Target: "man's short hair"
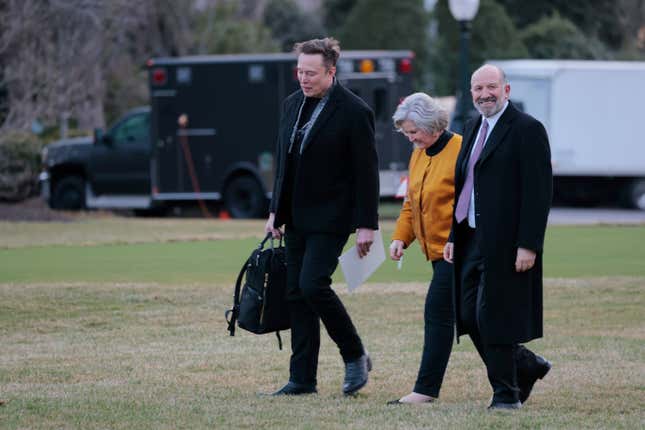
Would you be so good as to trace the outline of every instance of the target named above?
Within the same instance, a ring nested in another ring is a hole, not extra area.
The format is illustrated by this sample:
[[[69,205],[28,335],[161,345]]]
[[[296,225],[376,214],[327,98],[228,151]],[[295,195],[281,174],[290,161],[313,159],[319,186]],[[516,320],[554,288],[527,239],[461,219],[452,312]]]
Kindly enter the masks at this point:
[[[297,54],[305,54],[310,55],[321,54],[323,58],[323,63],[328,70],[331,67],[335,67],[340,54],[340,46],[339,41],[331,37],[329,37],[322,39],[314,39],[297,43],[294,46],[294,52]]]

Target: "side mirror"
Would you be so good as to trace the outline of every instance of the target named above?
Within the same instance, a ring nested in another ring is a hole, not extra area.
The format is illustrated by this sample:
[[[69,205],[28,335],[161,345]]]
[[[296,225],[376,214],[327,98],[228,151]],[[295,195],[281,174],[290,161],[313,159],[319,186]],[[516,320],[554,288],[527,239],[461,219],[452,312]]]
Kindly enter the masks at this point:
[[[93,134],[93,140],[95,145],[102,142],[104,135],[104,130],[101,128],[95,128]]]
[[[112,139],[110,135],[106,134],[105,133],[103,129],[99,128],[95,128],[94,131],[94,144],[103,144],[108,145],[108,146],[112,144]]]

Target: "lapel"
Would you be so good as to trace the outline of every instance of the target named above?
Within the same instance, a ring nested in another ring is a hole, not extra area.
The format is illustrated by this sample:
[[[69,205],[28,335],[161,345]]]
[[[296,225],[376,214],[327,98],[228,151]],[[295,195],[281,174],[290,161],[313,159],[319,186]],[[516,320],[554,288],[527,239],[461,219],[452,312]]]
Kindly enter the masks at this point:
[[[294,125],[297,120],[299,110],[304,98],[304,94],[300,91],[290,104],[286,113],[285,112],[284,125],[285,125],[282,131],[282,141],[285,146],[285,153],[287,152],[290,144],[290,138]]]
[[[339,82],[336,82],[331,91],[332,91],[327,102],[314,123],[305,141],[302,142],[302,151],[303,153],[315,138],[317,134],[329,119],[330,119],[340,103],[340,97],[344,89]]]
[[[513,105],[509,102],[509,104],[504,112],[496,124],[491,134],[488,138],[477,163],[479,165],[485,162],[486,160],[495,150],[511,128],[511,124],[517,112]]]

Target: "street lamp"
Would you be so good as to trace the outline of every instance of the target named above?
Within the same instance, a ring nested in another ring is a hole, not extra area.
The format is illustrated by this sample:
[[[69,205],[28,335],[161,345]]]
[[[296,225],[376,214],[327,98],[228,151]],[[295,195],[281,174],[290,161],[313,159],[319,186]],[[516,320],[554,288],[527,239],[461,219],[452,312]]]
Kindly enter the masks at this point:
[[[471,20],[472,21],[477,13],[479,5],[479,0],[449,0],[449,9],[454,18],[459,22],[460,30],[460,60],[459,64],[460,78],[460,83],[457,87],[457,103],[451,126],[451,130],[461,133],[468,118],[469,107],[471,103],[469,95],[470,93],[469,70],[469,49]]]

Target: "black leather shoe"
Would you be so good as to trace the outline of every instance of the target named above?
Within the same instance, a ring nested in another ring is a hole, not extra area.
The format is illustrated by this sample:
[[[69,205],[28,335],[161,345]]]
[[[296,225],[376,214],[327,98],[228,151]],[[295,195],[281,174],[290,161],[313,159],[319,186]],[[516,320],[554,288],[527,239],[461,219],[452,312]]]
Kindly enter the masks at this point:
[[[271,394],[272,396],[295,395],[313,394],[318,393],[315,386],[304,385],[295,383],[296,382],[289,381],[286,385],[279,390]]]
[[[525,403],[529,397],[533,387],[536,381],[543,378],[548,373],[552,366],[550,362],[537,354],[533,354],[534,358],[530,364],[525,367],[518,367],[517,376],[517,382],[519,390],[520,390],[519,397],[520,402]]]
[[[365,386],[368,381],[368,374],[372,367],[372,363],[369,354],[365,353],[358,359],[345,364],[345,376],[343,386],[343,393],[346,395],[352,395],[359,391],[363,387]]]
[[[522,403],[518,401],[519,402],[512,403],[498,402],[494,401],[488,406],[487,410],[512,410],[519,409],[522,407]]]

